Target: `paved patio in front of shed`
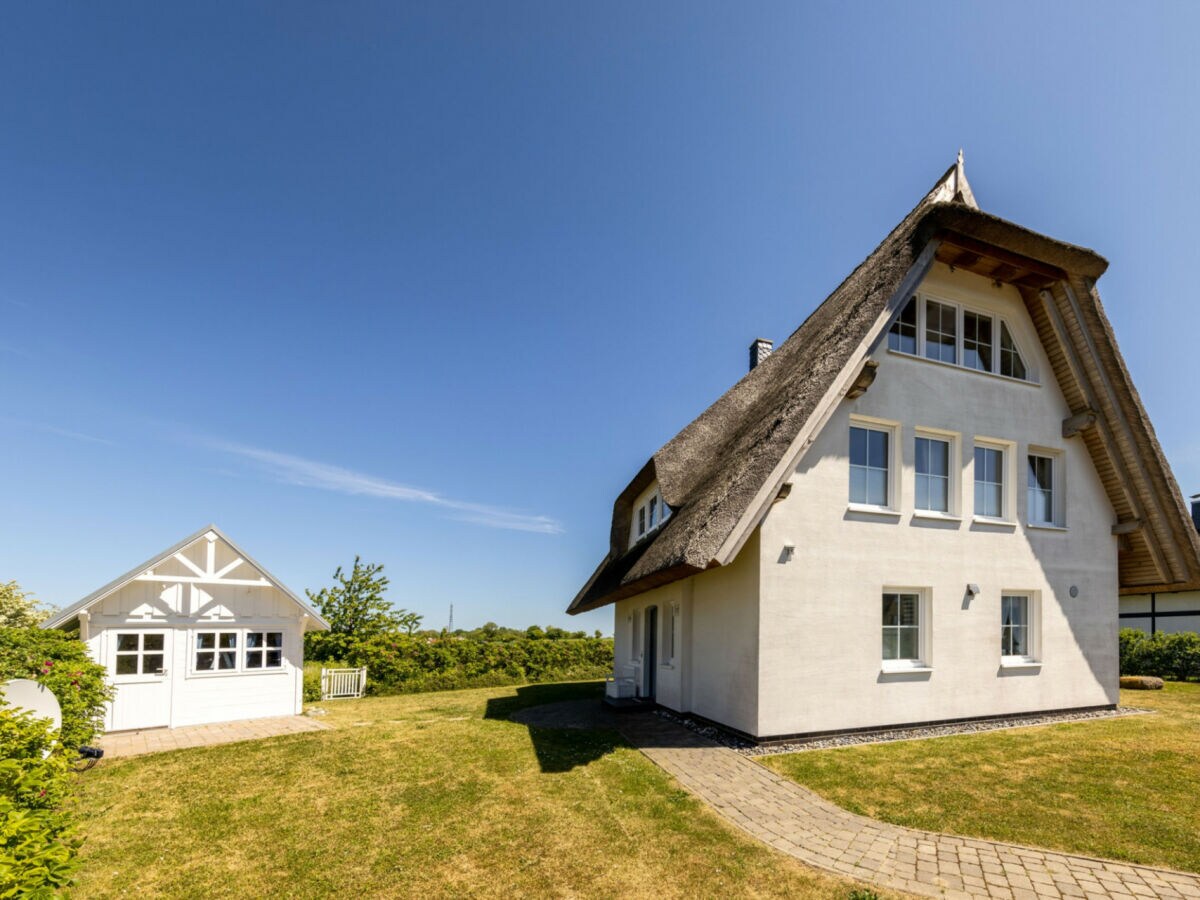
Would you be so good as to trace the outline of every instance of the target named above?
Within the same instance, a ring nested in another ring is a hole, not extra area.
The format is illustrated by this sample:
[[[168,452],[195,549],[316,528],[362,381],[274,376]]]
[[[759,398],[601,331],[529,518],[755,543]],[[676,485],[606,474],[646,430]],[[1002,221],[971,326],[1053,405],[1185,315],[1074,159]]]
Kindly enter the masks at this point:
[[[104,759],[120,758],[188,748],[208,746],[323,730],[331,727],[307,716],[285,716],[171,728],[158,728],[105,734],[98,743],[105,752]]]

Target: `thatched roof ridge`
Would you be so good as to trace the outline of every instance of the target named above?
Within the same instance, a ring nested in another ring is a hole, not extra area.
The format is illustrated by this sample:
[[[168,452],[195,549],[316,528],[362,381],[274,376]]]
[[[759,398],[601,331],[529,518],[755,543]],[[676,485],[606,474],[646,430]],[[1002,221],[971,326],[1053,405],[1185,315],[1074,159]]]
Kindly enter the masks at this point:
[[[1093,251],[1056,240],[978,210],[959,159],[865,260],[809,316],[787,340],[658,451],[618,497],[614,506],[609,553],[567,610],[576,614],[726,562],[718,557],[758,511],[764,495],[801,434],[850,365],[858,366],[863,346],[926,250],[944,238],[972,246],[988,246],[1018,265],[1024,261],[1052,279],[1085,278],[1090,283],[1104,272],[1108,263]],[[664,500],[675,512],[664,526],[630,548],[628,544],[632,502],[656,478]],[[1175,484],[1134,391],[1135,420],[1161,462],[1154,474],[1156,482]],[[1133,390],[1123,363],[1119,362],[1117,379]],[[1102,327],[1119,361],[1106,318]],[[1200,546],[1196,547],[1196,572],[1200,578]],[[1180,496],[1178,512],[1186,515]]]

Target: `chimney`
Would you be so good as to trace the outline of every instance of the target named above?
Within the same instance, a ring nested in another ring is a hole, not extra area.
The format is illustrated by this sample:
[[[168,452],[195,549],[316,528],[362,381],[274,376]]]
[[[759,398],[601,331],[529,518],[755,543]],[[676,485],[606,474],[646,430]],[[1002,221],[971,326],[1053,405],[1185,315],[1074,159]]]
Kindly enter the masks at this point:
[[[1191,499],[1191,508],[1193,521],[1198,531],[1200,531],[1200,494],[1196,494]]]
[[[749,347],[749,369],[752,370],[763,361],[771,354],[773,347],[773,341],[758,337]]]

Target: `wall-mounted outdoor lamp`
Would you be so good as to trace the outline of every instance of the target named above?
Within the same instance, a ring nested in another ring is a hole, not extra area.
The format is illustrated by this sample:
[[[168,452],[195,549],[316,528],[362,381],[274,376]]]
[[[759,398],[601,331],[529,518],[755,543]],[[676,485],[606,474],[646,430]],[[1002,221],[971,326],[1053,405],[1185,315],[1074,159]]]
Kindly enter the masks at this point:
[[[795,552],[795,545],[791,542],[783,544],[782,557],[782,561],[786,563],[793,559]]]
[[[971,597],[977,596],[980,592],[980,588],[978,584],[974,583],[969,583],[966,589],[967,595]]]

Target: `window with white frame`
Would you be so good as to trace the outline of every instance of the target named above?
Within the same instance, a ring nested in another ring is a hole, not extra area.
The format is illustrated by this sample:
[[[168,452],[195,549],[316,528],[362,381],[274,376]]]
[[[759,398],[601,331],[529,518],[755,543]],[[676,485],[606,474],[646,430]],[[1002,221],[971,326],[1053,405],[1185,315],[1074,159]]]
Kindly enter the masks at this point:
[[[1002,448],[976,444],[974,454],[975,501],[974,512],[976,516],[1000,519],[1006,516],[1005,501],[1005,463],[1004,452]]]
[[[958,334],[957,323],[958,309],[953,306],[928,299],[925,304],[925,357],[952,364],[957,362]]]
[[[279,632],[250,631],[246,633],[244,660],[246,669],[264,669],[281,668],[283,664],[283,633]]]
[[[634,515],[634,540],[638,540],[662,526],[669,518],[671,514],[670,508],[663,502],[660,491],[656,489],[652,494],[637,506]]]
[[[888,330],[888,346],[891,350],[1028,382],[1034,379],[1007,322],[994,314],[971,310],[945,300],[937,300],[922,296],[913,296],[903,308]]]
[[[1022,380],[1028,380],[1027,368],[1006,324],[1001,321],[1000,334],[1000,374]]]
[[[1017,657],[1026,658],[1032,656],[1030,598],[1026,595],[1006,594],[1001,597],[1001,654],[1005,657]]]
[[[882,659],[886,667],[918,667],[924,665],[924,616],[922,595],[919,591],[885,590],[882,594]]]
[[[914,295],[907,303],[890,329],[888,339],[888,345],[890,349],[905,353],[916,354],[918,345],[918,299]]]
[[[1001,594],[1001,666],[1006,667],[1024,667],[1041,665],[1041,596],[1039,591],[1003,590]]]
[[[951,440],[918,435],[915,439],[915,509],[922,510],[949,513],[951,509],[951,481],[950,476]]]
[[[194,671],[201,672],[234,671],[238,670],[238,655],[239,635],[237,631],[197,631],[195,637]]]
[[[884,508],[889,506],[890,495],[889,490],[890,446],[892,435],[891,429],[863,424],[851,424],[849,438],[849,501],[854,504]]]
[[[964,309],[963,316],[963,366],[987,372],[993,372],[993,317]]]
[[[161,634],[134,632],[127,633],[119,632],[116,637],[114,676],[151,675],[163,675],[165,635]]]
[[[1049,454],[1030,451],[1028,455],[1027,486],[1027,514],[1029,525],[1058,526],[1062,525],[1060,473],[1057,471],[1060,467],[1058,458]]]
[[[666,643],[666,662],[674,664],[676,655],[676,634],[677,624],[679,620],[679,609],[678,604],[671,603],[668,608]]]

